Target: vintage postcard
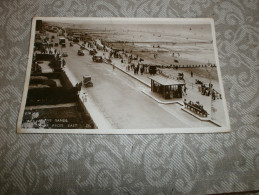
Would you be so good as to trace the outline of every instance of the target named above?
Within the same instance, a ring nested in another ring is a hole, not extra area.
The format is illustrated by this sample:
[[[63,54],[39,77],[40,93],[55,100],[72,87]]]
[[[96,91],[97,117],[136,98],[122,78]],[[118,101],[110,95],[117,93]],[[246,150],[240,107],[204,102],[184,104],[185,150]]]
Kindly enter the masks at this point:
[[[152,134],[175,133],[205,133],[230,132],[230,124],[224,92],[216,44],[214,24],[213,19],[183,19],[161,18],[83,18],[35,17],[32,21],[30,48],[23,97],[17,127],[17,133],[72,133],[95,134]]]

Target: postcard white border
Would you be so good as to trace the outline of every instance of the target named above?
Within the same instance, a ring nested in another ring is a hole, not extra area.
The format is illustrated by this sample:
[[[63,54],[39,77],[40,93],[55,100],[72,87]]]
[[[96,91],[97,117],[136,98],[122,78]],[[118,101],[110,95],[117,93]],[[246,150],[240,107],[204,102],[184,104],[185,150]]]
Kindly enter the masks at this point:
[[[25,81],[23,93],[20,110],[17,123],[17,133],[62,133],[85,134],[159,134],[182,133],[226,133],[231,131],[231,129],[229,117],[223,84],[220,67],[219,65],[218,52],[216,42],[216,38],[214,20],[211,18],[137,18],[105,17],[34,17],[32,20],[31,34],[29,52]],[[210,24],[211,28],[213,43],[214,52],[220,88],[222,95],[223,104],[226,122],[226,126],[222,127],[212,127],[190,128],[177,128],[143,129],[21,129],[23,115],[24,113],[28,90],[31,71],[33,50],[34,44],[34,40],[36,29],[36,20],[40,20],[49,21],[57,20],[57,22],[68,21],[97,21],[105,23],[106,21],[119,23],[120,22],[123,24],[127,23],[138,24],[146,24],[148,23],[153,24],[157,22],[160,24]]]

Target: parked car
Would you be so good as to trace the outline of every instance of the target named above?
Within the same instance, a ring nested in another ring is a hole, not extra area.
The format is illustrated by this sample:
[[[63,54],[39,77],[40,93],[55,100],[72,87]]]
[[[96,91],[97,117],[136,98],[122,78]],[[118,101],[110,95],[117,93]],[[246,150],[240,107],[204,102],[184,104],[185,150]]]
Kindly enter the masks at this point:
[[[83,85],[86,87],[93,87],[93,83],[91,81],[91,76],[87,75],[84,75],[83,78]]]
[[[95,63],[96,62],[102,63],[103,61],[103,60],[102,56],[93,56],[92,59]]]
[[[62,55],[62,57],[67,57],[68,56],[67,52],[63,52]]]
[[[84,54],[82,50],[78,50],[78,55],[80,56],[84,56]]]
[[[94,50],[90,50],[89,53],[90,55],[94,55],[98,53],[97,52],[96,49],[92,49]]]

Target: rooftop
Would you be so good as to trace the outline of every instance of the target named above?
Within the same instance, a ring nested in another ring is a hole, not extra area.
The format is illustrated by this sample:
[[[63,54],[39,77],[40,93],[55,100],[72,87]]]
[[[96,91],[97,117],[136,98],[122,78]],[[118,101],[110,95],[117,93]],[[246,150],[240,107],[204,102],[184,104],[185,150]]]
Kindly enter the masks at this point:
[[[176,81],[168,78],[162,77],[164,76],[160,76],[156,75],[158,76],[154,76],[148,77],[152,80],[153,80],[158,83],[162,85],[168,86],[169,85],[184,85],[184,83],[182,82]]]

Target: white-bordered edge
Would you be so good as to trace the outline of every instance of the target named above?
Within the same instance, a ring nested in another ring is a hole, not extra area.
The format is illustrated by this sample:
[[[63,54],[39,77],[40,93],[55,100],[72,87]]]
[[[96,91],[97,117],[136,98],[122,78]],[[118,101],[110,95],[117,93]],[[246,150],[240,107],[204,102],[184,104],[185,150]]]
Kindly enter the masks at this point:
[[[228,110],[225,95],[219,62],[217,46],[216,45],[216,40],[215,27],[213,18],[132,18],[110,17],[33,17],[32,21],[31,30],[30,44],[29,49],[28,61],[26,69],[26,73],[24,86],[21,104],[17,124],[17,133],[62,133],[85,134],[159,134],[182,133],[226,133],[231,131],[231,129]],[[21,129],[23,115],[24,113],[27,96],[31,71],[33,50],[35,38],[36,24],[36,20],[52,21],[57,19],[57,22],[64,21],[100,21],[105,23],[106,21],[115,22],[118,24],[118,22],[123,22],[124,25],[126,21],[127,22],[134,22],[131,24],[146,24],[148,23],[153,24],[156,22],[160,22],[160,24],[186,24],[184,23],[193,24],[210,24],[211,28],[213,43],[214,53],[216,62],[217,72],[219,80],[220,88],[222,95],[224,111],[226,122],[226,126],[220,127],[210,127],[188,128],[170,128],[148,129],[28,129]]]

